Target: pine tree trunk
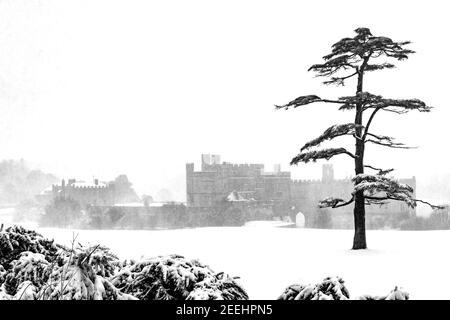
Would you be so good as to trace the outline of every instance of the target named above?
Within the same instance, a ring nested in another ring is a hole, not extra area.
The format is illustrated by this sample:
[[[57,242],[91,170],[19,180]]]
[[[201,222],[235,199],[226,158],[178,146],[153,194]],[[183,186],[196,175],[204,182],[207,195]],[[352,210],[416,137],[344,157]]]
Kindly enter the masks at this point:
[[[366,241],[365,224],[365,208],[364,199],[363,195],[356,194],[355,204],[354,211],[354,226],[355,230],[352,249],[356,250],[359,249],[366,249],[367,247]]]
[[[353,243],[353,249],[366,249],[367,247],[366,243],[365,226],[365,202],[363,190],[355,194],[354,219],[354,225],[355,231]],[[356,154],[355,163],[355,171],[356,175],[364,173],[364,166],[363,162],[364,152],[364,142],[358,139],[356,141],[356,149],[355,156]]]
[[[354,225],[355,231],[352,249],[366,249],[367,247],[366,243],[365,220],[365,200],[363,191],[355,193],[354,220]],[[356,175],[364,173],[364,141],[357,137],[362,137],[362,128],[358,126],[355,130],[356,135],[355,152],[355,173]],[[362,105],[358,104],[356,108],[355,125],[362,125]],[[363,76],[364,72],[362,67],[359,74],[358,79],[357,93],[361,93],[363,86]],[[365,60],[364,66],[367,62]]]

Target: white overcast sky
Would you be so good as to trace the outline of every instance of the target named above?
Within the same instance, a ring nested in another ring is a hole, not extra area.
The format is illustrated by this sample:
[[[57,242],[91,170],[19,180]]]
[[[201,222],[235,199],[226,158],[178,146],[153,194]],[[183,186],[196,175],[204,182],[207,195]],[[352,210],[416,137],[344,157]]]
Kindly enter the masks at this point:
[[[442,171],[449,172],[448,146],[450,110],[448,106],[448,77],[450,73],[448,32],[450,25],[446,1],[210,1],[94,1],[38,1],[2,0],[0,4],[0,159],[21,158],[62,177],[96,177],[107,180],[126,172],[140,193],[154,193],[163,188],[168,188],[178,195],[184,197],[185,162],[194,162],[198,165],[201,153],[218,153],[226,161],[240,163],[265,163],[271,170],[273,163],[281,163],[284,170],[290,169],[295,178],[320,178],[320,164],[289,168],[289,161],[304,143],[318,135],[331,124],[352,121],[353,114],[337,111],[335,106],[315,104],[291,111],[274,111],[274,104],[282,104],[300,95],[313,94],[330,97],[352,94],[355,90],[352,81],[345,87],[326,87],[306,69],[312,64],[320,63],[332,44],[344,37],[352,37],[356,27],[369,27],[374,35],[387,36],[395,40],[412,40],[410,48],[418,52],[408,60],[397,63],[397,69],[367,75],[365,87],[370,92],[396,98],[420,98],[436,108],[431,113],[389,114],[376,119],[373,130],[380,134],[397,136],[399,141],[420,147],[416,150],[394,151],[368,146],[366,162],[375,166],[396,167],[398,177],[418,176],[423,178]],[[352,161],[342,156],[333,161],[338,178],[353,174]]]

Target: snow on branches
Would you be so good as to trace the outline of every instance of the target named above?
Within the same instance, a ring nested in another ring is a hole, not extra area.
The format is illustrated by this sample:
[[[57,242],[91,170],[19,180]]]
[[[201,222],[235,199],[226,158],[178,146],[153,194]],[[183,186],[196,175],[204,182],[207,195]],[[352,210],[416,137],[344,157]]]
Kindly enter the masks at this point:
[[[384,136],[376,135],[371,133],[367,133],[366,136],[369,136],[373,138],[369,139],[366,139],[365,142],[369,142],[375,144],[387,147],[393,148],[406,149],[410,149],[414,147],[407,147],[404,143],[393,142],[395,138],[388,136]]]
[[[285,289],[285,290],[277,300],[348,300],[350,296],[349,292],[345,286],[342,278],[338,277],[327,277],[321,282],[315,285],[302,285],[300,284],[292,285]]]
[[[287,110],[291,107],[296,108],[305,105],[317,102],[331,103],[340,104],[339,110],[352,110],[359,106],[361,107],[361,112],[369,109],[379,110],[401,114],[416,110],[420,112],[429,112],[433,108],[429,106],[424,102],[418,99],[404,99],[384,98],[379,95],[375,95],[368,92],[359,92],[352,96],[347,96],[341,97],[335,100],[331,99],[324,99],[314,95],[301,96],[284,105],[276,105],[276,109],[285,109]]]
[[[302,152],[300,153],[291,160],[290,164],[292,165],[297,164],[300,162],[308,163],[308,162],[312,161],[314,162],[320,159],[324,159],[328,160],[337,155],[342,154],[346,154],[354,158],[355,156],[344,148],[327,148],[329,149],[317,150],[319,151]]]
[[[379,175],[359,174],[352,179],[355,185],[353,194],[362,191],[367,204],[383,204],[389,200],[393,200],[405,202],[409,207],[415,208],[419,202],[429,205],[432,209],[441,209],[444,207],[434,205],[422,200],[413,198],[413,188],[406,184],[401,183],[397,180],[391,177],[387,177],[383,175]]]
[[[235,278],[222,273],[215,273],[207,266],[195,260],[188,260],[180,256],[164,256],[133,262],[120,261],[109,249],[101,245],[87,246],[78,245],[69,249],[55,244],[35,232],[15,226],[0,232],[0,300],[113,300],[188,299],[192,300],[221,299],[229,300],[248,299],[246,291],[237,283]]]
[[[385,111],[397,113],[401,114],[409,111],[416,110],[420,112],[427,112],[431,111],[432,107],[428,106],[422,101],[418,99],[402,99],[384,98],[380,95],[375,95],[371,93],[367,92],[359,92],[352,96],[347,96],[341,97],[334,103],[341,103],[339,110],[348,110],[355,109],[359,105],[362,111],[370,109],[381,109]]]
[[[63,246],[56,244],[51,240],[46,239],[36,232],[32,230],[28,230],[20,226],[12,226],[1,232],[0,233],[0,263],[4,268],[8,268],[10,264],[13,260],[17,260],[24,251],[43,254],[51,262],[56,258],[60,249],[63,249]]]
[[[326,207],[336,208],[348,205],[354,201],[354,200],[353,196],[350,200],[346,201],[342,199],[338,198],[328,197],[319,202],[319,208],[328,208]]]
[[[126,266],[112,278],[112,283],[122,291],[130,294],[142,300],[247,300],[248,296],[244,289],[231,277],[223,273],[216,274],[207,266],[196,260],[188,260],[181,256],[177,255],[157,257],[143,260],[137,263],[132,263]]]
[[[321,98],[315,95],[309,95],[305,96],[301,96],[295,99],[284,105],[279,106],[277,105],[276,104],[276,109],[280,109],[283,108],[287,110],[289,107],[293,107],[296,108],[300,106],[309,104],[315,102],[323,101]]]
[[[355,199],[355,195],[362,192],[366,204],[370,205],[373,204],[384,204],[391,200],[402,201],[412,208],[417,207],[417,201],[428,205],[434,209],[441,209],[442,206],[433,205],[425,201],[413,198],[413,194],[414,190],[411,186],[401,183],[397,180],[391,177],[386,177],[385,174],[393,170],[392,169],[384,170],[371,167],[373,169],[380,170],[377,175],[359,174],[352,179],[354,186],[351,199],[346,201],[340,198],[327,197],[319,202],[319,208],[325,208],[329,207],[334,208],[342,207],[352,203]]]
[[[400,288],[396,286],[391,292],[386,295],[379,296],[363,295],[359,297],[355,298],[358,300],[409,300],[409,293],[402,288]]]
[[[413,197],[413,188],[406,184],[401,183],[397,180],[393,178],[380,175],[359,174],[351,180],[355,183],[353,194],[363,190],[364,196],[368,203],[383,203],[387,200],[397,200],[405,202],[409,206],[413,208],[416,207],[416,203]]]
[[[373,36],[368,28],[359,28],[355,30],[356,36],[352,38],[344,38],[334,44],[331,53],[322,58],[326,61],[322,64],[315,64],[309,68],[309,71],[316,71],[319,76],[332,78],[323,83],[330,84],[344,85],[344,80],[360,74],[361,72],[379,70],[396,67],[393,64],[385,62],[368,64],[369,58],[378,58],[383,56],[387,58],[393,58],[399,60],[407,59],[410,54],[415,52],[402,47],[408,45],[410,41],[396,42],[387,37],[377,37]],[[352,68],[352,72],[342,76],[332,76],[339,71],[345,71]]]
[[[348,124],[334,125],[325,130],[324,133],[317,138],[310,141],[304,145],[301,149],[301,151],[303,151],[312,147],[317,146],[323,142],[327,140],[331,140],[337,137],[345,135],[354,135],[355,133],[355,129],[356,125],[353,123],[346,123]]]
[[[337,277],[327,277],[321,282],[315,285],[311,285],[295,284],[288,287],[285,290],[278,298],[278,300],[409,300],[409,293],[403,289],[396,286],[388,295],[378,296],[365,295],[353,298],[352,299],[347,288],[345,287],[343,278]]]

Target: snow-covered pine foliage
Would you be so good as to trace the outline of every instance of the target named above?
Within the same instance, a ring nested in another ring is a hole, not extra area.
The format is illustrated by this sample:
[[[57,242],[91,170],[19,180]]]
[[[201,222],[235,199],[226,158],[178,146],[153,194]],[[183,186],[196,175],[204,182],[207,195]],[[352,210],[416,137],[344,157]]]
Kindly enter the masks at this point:
[[[176,255],[152,258],[138,262],[130,261],[121,261],[107,248],[100,245],[84,247],[80,244],[75,247],[68,248],[55,244],[33,231],[16,226],[0,231],[0,300],[81,300],[102,299],[106,300],[137,299],[149,300],[156,299],[187,299],[191,300],[208,299],[248,299],[247,293],[234,279],[223,273],[216,274],[207,266],[195,260],[189,260]]]
[[[319,145],[323,142],[327,140],[331,140],[337,137],[347,135],[351,135],[355,134],[355,127],[358,127],[353,123],[348,123],[346,124],[334,125],[325,130],[323,134],[322,134],[318,137],[317,138],[310,141],[303,146],[300,151],[303,151]]]
[[[23,251],[28,251],[35,253],[43,254],[48,261],[51,262],[57,257],[59,249],[64,247],[56,244],[51,240],[46,239],[36,232],[31,230],[28,230],[20,226],[15,225],[7,228],[6,230],[0,232],[0,264],[6,269],[8,269],[11,262],[18,259]]]
[[[36,300],[37,294],[37,289],[32,282],[27,280],[27,281],[22,282],[18,287],[16,294],[10,299],[14,300]]]
[[[308,284],[310,285],[295,284],[288,287],[285,290],[278,298],[278,300],[346,300],[351,299],[350,294],[346,287],[345,287],[343,279],[339,277],[327,277],[321,282],[315,285]],[[382,296],[363,295],[355,298],[355,300],[409,300],[409,293],[402,288],[395,287],[389,294]]]
[[[377,201],[377,199],[382,199],[379,201],[388,200],[397,200],[405,202],[411,207],[416,207],[416,202],[412,197],[413,189],[409,185],[401,183],[397,180],[393,178],[380,175],[359,174],[351,180],[355,183],[354,192],[363,191],[367,200]]]
[[[402,288],[395,287],[389,294],[382,296],[378,296],[364,295],[357,298],[359,300],[409,300],[409,293],[407,292]]]
[[[200,300],[211,299],[244,300],[248,299],[248,296],[244,289],[232,278],[222,273],[216,274],[207,266],[196,260],[187,260],[182,256],[174,255],[146,259],[136,263],[132,263],[126,266],[112,278],[112,283],[123,292],[130,294],[142,300]]]
[[[30,252],[30,251],[21,252],[20,259],[11,261],[11,267],[5,277],[4,286],[6,292],[11,295],[16,295],[19,291],[19,287],[22,287],[22,291],[24,291],[23,283],[29,283],[28,287],[32,286],[33,289],[42,287],[47,281],[51,272],[51,265],[45,258],[43,254]]]
[[[307,163],[311,161],[315,162],[320,159],[324,159],[329,160],[333,157],[340,154],[346,154],[352,156],[350,157],[354,157],[354,155],[344,148],[326,148],[328,149],[319,150],[315,150],[307,152],[302,152],[300,153],[292,159],[290,163],[291,165],[295,165],[301,162]]]
[[[344,280],[339,277],[327,277],[321,282],[315,285],[307,285],[295,284],[288,287],[278,299],[279,300],[346,300],[350,299],[350,295],[347,289],[344,284]]]
[[[38,299],[51,300],[138,300],[134,297],[123,293],[114,286],[105,276],[112,275],[117,261],[116,256],[111,253],[107,247],[96,246],[90,247],[79,247],[72,251],[64,257],[64,264],[54,269],[51,274],[48,283],[37,293]]]
[[[207,278],[202,281],[195,284],[193,289],[190,293],[186,300],[248,300],[248,296],[246,292],[235,280],[236,278],[231,277],[222,272],[212,277]]]

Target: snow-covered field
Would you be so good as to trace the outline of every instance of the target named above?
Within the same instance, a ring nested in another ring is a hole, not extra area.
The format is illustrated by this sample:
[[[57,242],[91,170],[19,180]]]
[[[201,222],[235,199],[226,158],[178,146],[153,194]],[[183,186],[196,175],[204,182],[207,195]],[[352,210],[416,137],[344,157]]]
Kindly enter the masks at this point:
[[[74,233],[78,234],[77,241],[84,243],[101,243],[108,246],[122,258],[136,258],[177,253],[189,258],[198,258],[216,271],[222,271],[241,277],[241,282],[248,292],[251,299],[276,299],[287,285],[295,283],[315,283],[330,275],[339,275],[345,280],[352,297],[362,294],[386,294],[397,285],[404,287],[410,294],[412,299],[450,299],[449,255],[450,231],[368,231],[368,243],[370,250],[350,251],[353,234],[351,230],[328,230],[270,227],[257,227],[253,223],[251,227],[233,227],[151,231],[147,230],[132,231],[126,230],[78,230],[39,228],[38,231],[44,235],[66,245],[70,244]]]

